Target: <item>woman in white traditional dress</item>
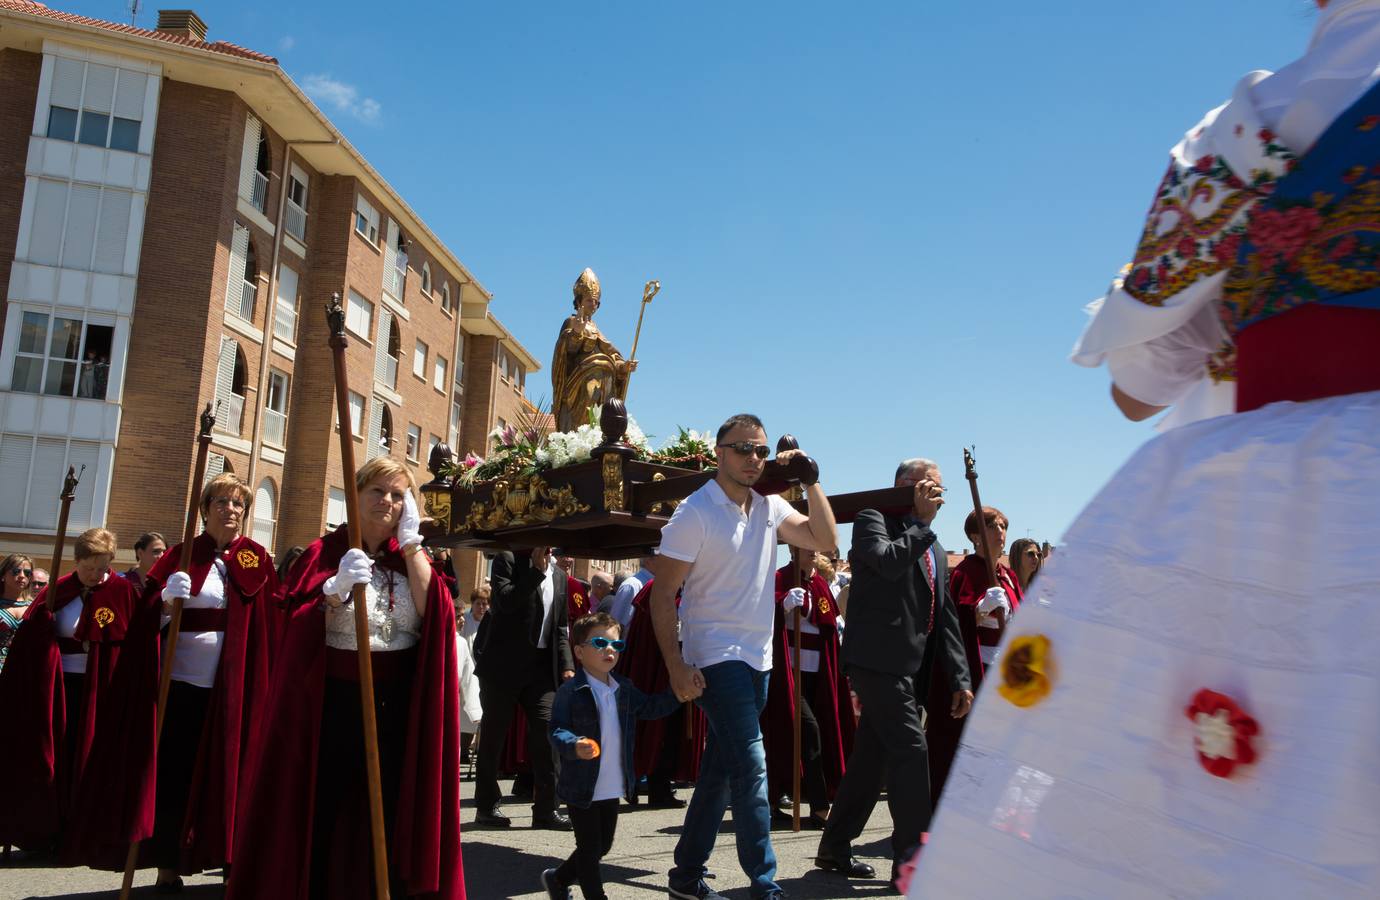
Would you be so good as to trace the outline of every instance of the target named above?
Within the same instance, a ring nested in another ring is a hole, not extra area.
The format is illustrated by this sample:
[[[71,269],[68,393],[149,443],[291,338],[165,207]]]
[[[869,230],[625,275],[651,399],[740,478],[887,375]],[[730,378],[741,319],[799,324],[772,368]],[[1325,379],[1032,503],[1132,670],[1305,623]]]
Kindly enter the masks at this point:
[[[1080,365],[1108,365],[1118,406],[1134,419],[1173,406],[1167,431],[1136,453],[1079,517],[1004,640],[1001,670],[982,692],[908,895],[912,897],[1120,898],[1181,897],[1374,898],[1380,896],[1380,652],[1380,576],[1371,547],[1380,525],[1380,165],[1380,0],[1318,0],[1322,10],[1307,52],[1278,73],[1254,72],[1175,147],[1131,268],[1099,305],[1073,356]]]

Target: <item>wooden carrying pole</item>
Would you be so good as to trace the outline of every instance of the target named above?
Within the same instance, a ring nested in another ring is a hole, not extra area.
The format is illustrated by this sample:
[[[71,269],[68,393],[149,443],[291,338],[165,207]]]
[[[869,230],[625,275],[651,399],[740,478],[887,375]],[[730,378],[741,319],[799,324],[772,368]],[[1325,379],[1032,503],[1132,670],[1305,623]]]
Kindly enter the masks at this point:
[[[997,573],[997,562],[988,536],[985,518],[977,484],[978,475],[975,468],[975,460],[970,448],[964,448],[965,476],[969,482],[975,513],[979,537],[979,542],[991,585],[997,587],[1001,586]],[[1004,617],[998,612],[998,618],[1004,627]]]
[[[60,503],[53,554],[49,569],[50,582],[46,592],[45,602],[49,612],[54,611],[56,594],[56,587],[64,552],[67,525],[70,507],[75,495],[75,490],[85,466],[83,465],[80,474],[70,465],[60,493]]]
[[[199,512],[202,483],[205,477],[215,416],[209,402],[200,417],[200,428],[193,472],[194,472],[182,539],[179,567],[179,572],[187,572],[190,567]],[[178,644],[184,603],[183,598],[174,598],[166,641],[161,657],[154,748],[156,754],[163,728],[174,660]],[[136,840],[131,842],[126,859],[120,896],[121,900],[127,900],[132,889],[140,842]]]
[[[390,900],[385,829],[369,632],[364,585],[357,585],[351,590],[358,655],[361,707],[362,712],[376,895],[377,900]],[[333,354],[337,416],[346,506],[348,539],[351,549],[362,549],[355,471],[352,418],[349,407],[346,358],[345,314],[338,291],[326,309],[330,333],[329,343]]]

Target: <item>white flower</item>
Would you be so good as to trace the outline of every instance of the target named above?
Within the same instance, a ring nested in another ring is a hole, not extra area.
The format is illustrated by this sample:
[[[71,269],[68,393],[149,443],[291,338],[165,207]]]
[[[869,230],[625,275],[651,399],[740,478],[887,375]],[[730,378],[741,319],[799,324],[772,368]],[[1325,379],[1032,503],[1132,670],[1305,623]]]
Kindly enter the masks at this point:
[[[1195,744],[1199,752],[1208,759],[1225,758],[1235,760],[1237,756],[1237,733],[1230,721],[1231,713],[1224,709],[1212,714],[1201,712],[1197,713],[1194,718],[1196,730]]]

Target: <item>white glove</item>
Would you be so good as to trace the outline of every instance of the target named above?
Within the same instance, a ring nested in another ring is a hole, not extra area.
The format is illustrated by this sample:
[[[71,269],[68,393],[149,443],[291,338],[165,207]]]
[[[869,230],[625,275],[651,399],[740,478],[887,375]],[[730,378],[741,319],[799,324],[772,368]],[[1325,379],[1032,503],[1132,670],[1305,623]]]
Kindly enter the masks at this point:
[[[368,583],[372,577],[373,563],[363,549],[351,548],[342,558],[335,576],[327,579],[323,587],[323,592],[328,596],[336,596],[347,599],[354,586]]]
[[[185,600],[190,599],[192,581],[189,573],[178,571],[170,575],[162,591],[162,600],[166,603],[170,603],[179,598]]]
[[[788,613],[797,608],[802,608],[802,615],[808,615],[808,599],[804,589],[797,587],[789,590],[782,601],[783,612]]]
[[[987,590],[977,607],[978,615],[989,615],[1000,609],[1008,615],[1012,612],[1009,600],[1004,589],[1000,587],[993,587]]]
[[[421,544],[422,536],[420,532],[421,519],[419,510],[411,490],[407,490],[404,495],[403,510],[398,523],[396,535],[400,549],[415,544]]]

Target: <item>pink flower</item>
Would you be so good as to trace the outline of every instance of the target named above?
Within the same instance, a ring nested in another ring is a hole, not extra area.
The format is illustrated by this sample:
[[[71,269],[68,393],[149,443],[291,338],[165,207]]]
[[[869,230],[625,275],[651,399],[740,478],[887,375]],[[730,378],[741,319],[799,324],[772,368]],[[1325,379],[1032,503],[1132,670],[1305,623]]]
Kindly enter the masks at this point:
[[[467,469],[477,468],[484,461],[471,452],[468,452],[462,462],[463,467]]]
[[[506,425],[502,431],[501,436],[501,441],[504,446],[513,446],[516,441],[517,433],[515,427],[511,425]]]
[[[1322,223],[1321,217],[1317,210],[1309,207],[1295,207],[1284,210],[1267,209],[1257,213],[1251,225],[1251,238],[1258,247],[1264,264],[1269,265],[1281,258],[1291,258],[1307,246]]]

